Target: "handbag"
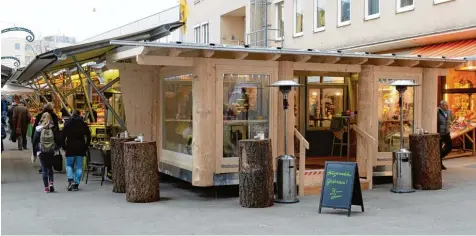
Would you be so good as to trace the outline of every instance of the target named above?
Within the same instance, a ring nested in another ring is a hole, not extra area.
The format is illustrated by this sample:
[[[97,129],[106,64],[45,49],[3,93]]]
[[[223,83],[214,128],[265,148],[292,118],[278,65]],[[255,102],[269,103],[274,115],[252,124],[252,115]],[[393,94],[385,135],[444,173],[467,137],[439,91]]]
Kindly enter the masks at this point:
[[[54,170],[59,172],[63,171],[63,157],[60,151],[57,151],[53,157],[53,168]]]

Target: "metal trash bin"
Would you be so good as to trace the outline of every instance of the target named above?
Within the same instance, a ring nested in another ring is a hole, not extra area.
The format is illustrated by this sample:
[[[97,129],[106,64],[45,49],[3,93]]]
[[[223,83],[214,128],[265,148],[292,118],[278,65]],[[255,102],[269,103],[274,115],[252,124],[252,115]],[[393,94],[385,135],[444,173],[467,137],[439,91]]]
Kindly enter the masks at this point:
[[[393,186],[391,191],[395,193],[407,193],[416,192],[413,188],[412,177],[412,161],[411,152],[405,149],[401,149],[393,152]]]
[[[278,165],[277,170],[277,192],[275,202],[282,203],[295,203],[300,201],[297,198],[296,170],[296,160],[294,156],[288,155],[282,155],[277,158]]]

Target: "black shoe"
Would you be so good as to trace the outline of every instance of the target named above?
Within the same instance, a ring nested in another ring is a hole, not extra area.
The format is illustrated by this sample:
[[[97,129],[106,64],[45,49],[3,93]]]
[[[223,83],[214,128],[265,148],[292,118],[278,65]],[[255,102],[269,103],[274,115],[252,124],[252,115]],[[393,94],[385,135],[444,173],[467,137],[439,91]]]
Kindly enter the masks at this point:
[[[78,191],[79,189],[79,184],[74,184],[73,187],[73,191]]]
[[[42,169],[40,168],[38,172],[41,174],[42,173]]]
[[[68,181],[67,191],[68,189],[68,191],[72,191],[74,187],[74,185],[72,181]]]
[[[49,188],[50,192],[55,192],[55,189],[52,183],[51,182]]]
[[[442,170],[446,170],[447,169],[442,163],[441,168]]]

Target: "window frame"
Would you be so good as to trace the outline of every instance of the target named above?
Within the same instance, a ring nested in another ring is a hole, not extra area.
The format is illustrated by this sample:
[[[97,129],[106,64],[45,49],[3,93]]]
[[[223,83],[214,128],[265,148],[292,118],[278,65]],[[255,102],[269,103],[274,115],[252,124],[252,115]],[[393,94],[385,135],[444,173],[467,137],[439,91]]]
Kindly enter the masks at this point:
[[[201,26],[202,25],[198,24],[193,27],[194,35],[194,43],[201,43]],[[196,31],[196,30],[198,29],[198,35]],[[197,34],[198,36],[198,41],[197,38]]]
[[[296,26],[297,20],[296,22],[297,8],[297,1],[304,1],[302,0],[293,0],[293,37],[299,37],[303,36],[304,29],[302,26],[302,30],[301,32],[297,32],[297,28]],[[303,22],[304,20],[304,12],[303,14]],[[304,22],[303,25],[304,27]]]
[[[403,7],[400,7],[401,3],[402,0],[396,0],[396,13],[402,13],[412,11],[415,9],[415,0],[414,0],[412,5],[407,6]]]
[[[366,21],[380,18],[381,6],[381,2],[380,0],[376,0],[379,1],[378,9],[378,13],[377,13],[370,15],[369,14],[369,1],[372,1],[370,0],[365,0],[364,3],[365,4],[364,9],[365,13],[364,20],[366,20]]]
[[[342,1],[343,0],[338,0],[337,3],[338,4],[337,7],[338,14],[337,15],[337,27],[342,27],[347,26],[351,24],[352,12],[351,14],[352,8],[352,0],[349,0],[349,11],[350,15],[349,16],[349,20],[344,22],[341,22],[342,12],[342,7],[341,9]]]
[[[282,4],[284,9],[284,0],[279,0],[274,2],[273,2],[275,10],[274,11],[275,17],[274,21],[275,19],[276,30],[275,35],[276,41],[282,41],[284,38],[284,28],[283,30],[282,28],[283,32],[280,38],[280,27],[279,29],[280,24],[279,13],[278,15],[279,5]],[[282,13],[282,15],[284,14],[284,10]],[[283,21],[284,21],[284,17],[283,16]]]
[[[318,19],[318,15],[319,13],[317,7],[318,9],[318,2],[324,0],[314,0],[313,13],[313,17],[314,21],[313,23],[314,33],[325,31],[325,27],[326,23],[325,19],[326,13],[324,16],[324,26],[317,27],[317,25],[316,23]],[[324,10],[325,12],[325,9]]]
[[[436,5],[437,5],[453,1],[455,0],[433,0],[433,4]]]
[[[200,28],[201,39],[203,39],[203,42],[201,43],[208,44],[210,43],[210,37],[209,39],[210,31],[210,26],[208,21],[201,23],[200,26],[201,30]],[[206,28],[203,26],[207,26],[207,30],[206,41],[205,40],[205,32],[204,28]]]

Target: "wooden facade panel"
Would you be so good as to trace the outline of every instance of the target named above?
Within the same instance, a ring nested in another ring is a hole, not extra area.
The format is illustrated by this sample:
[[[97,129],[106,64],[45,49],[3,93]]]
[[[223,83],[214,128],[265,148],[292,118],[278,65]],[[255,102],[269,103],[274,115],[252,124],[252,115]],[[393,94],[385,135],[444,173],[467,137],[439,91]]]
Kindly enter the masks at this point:
[[[159,69],[158,67],[145,67],[132,64],[118,63],[115,66],[119,71],[121,78],[121,88],[124,104],[124,108],[127,115],[126,121],[128,132],[132,135],[144,134],[145,141],[157,141],[157,135],[160,131],[160,126],[155,125],[160,123],[160,117],[158,116],[159,104],[160,104],[159,97],[157,92],[160,88]]]
[[[423,69],[422,90],[422,114],[426,114],[422,116],[421,128],[430,132],[431,133],[437,133],[437,124],[436,126],[437,118],[436,114],[437,112],[437,108],[439,104],[438,97],[438,84],[439,76],[442,76],[446,74],[443,70],[440,69],[428,68]]]

